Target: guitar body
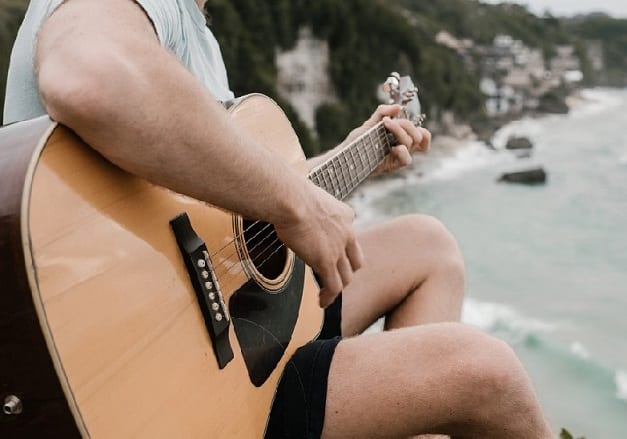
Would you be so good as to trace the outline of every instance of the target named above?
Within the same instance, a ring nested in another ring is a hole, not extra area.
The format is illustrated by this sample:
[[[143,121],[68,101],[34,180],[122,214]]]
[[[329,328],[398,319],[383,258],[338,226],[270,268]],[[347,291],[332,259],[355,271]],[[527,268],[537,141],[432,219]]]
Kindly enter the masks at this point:
[[[243,237],[251,224],[227,212],[151,184],[117,168],[80,141],[70,130],[44,117],[0,129],[0,211],[1,305],[0,316],[0,400],[14,394],[22,401],[22,413],[0,416],[0,437],[37,436],[111,438],[261,438],[284,365],[296,349],[318,336],[324,315],[318,304],[318,287],[310,269],[283,247],[270,256],[260,254]],[[199,294],[169,221],[184,213],[210,256],[209,266],[232,318],[224,338],[233,351],[226,364],[219,365],[206,316],[199,307]],[[262,95],[249,95],[228,109],[238,124],[262,144],[274,150],[306,176],[307,167],[295,133],[277,104]],[[274,268],[262,267],[269,257]],[[206,172],[221,172],[208,164]]]

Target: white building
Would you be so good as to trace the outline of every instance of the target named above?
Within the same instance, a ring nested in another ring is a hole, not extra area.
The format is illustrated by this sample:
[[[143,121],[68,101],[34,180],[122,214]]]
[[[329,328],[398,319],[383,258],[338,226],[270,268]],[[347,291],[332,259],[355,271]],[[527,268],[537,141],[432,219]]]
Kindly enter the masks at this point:
[[[328,72],[329,64],[329,48],[326,41],[315,39],[309,28],[302,28],[299,33],[299,39],[293,49],[276,53],[276,63],[278,70],[277,86],[279,94],[284,98],[288,100],[297,112],[301,120],[315,133],[315,109],[323,103],[336,101],[336,99]]]

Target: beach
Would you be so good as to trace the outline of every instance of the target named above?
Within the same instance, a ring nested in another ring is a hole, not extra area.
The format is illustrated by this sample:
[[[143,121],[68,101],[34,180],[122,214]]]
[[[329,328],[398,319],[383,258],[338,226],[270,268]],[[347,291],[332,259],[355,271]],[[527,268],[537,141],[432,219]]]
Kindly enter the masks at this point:
[[[421,213],[436,216],[451,230],[458,240],[467,265],[467,294],[463,314],[463,322],[479,327],[512,345],[528,370],[555,431],[566,426],[576,437],[584,435],[589,438],[627,438],[627,323],[623,316],[627,307],[627,137],[623,132],[627,122],[627,90],[593,89],[584,91],[571,103],[571,114],[529,118],[511,123],[494,133],[492,150],[481,142],[472,140],[439,142],[436,138],[429,158],[417,158],[413,166],[399,175],[376,179],[359,188],[349,201],[356,210],[358,228],[403,214]],[[501,173],[543,167],[549,176],[546,184],[530,186],[496,182]],[[525,136],[534,144],[532,155],[522,159],[503,148],[509,136]]]

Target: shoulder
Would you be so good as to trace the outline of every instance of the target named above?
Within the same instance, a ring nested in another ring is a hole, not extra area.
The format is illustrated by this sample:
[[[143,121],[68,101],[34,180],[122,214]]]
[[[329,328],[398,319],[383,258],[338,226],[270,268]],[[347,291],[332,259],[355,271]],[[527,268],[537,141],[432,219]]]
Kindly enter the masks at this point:
[[[176,35],[180,32],[179,25],[181,18],[180,9],[177,0],[132,0],[143,9],[145,13],[152,23],[159,39],[162,45],[166,47],[172,47],[175,43],[176,39]]]

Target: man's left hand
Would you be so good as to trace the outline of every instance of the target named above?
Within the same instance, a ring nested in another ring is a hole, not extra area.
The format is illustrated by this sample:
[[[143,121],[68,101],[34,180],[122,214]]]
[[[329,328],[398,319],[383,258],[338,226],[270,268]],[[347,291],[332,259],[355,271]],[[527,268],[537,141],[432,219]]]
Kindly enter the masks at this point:
[[[390,153],[378,167],[374,170],[373,175],[394,171],[411,164],[412,160],[411,154],[415,152],[426,152],[430,149],[431,137],[431,133],[425,128],[415,126],[410,120],[398,118],[395,118],[400,112],[402,108],[400,105],[380,105],[368,120],[365,121],[362,125],[351,132],[342,144],[349,143],[363,133],[381,121],[383,121],[384,126],[396,137],[398,144],[392,148]]]

